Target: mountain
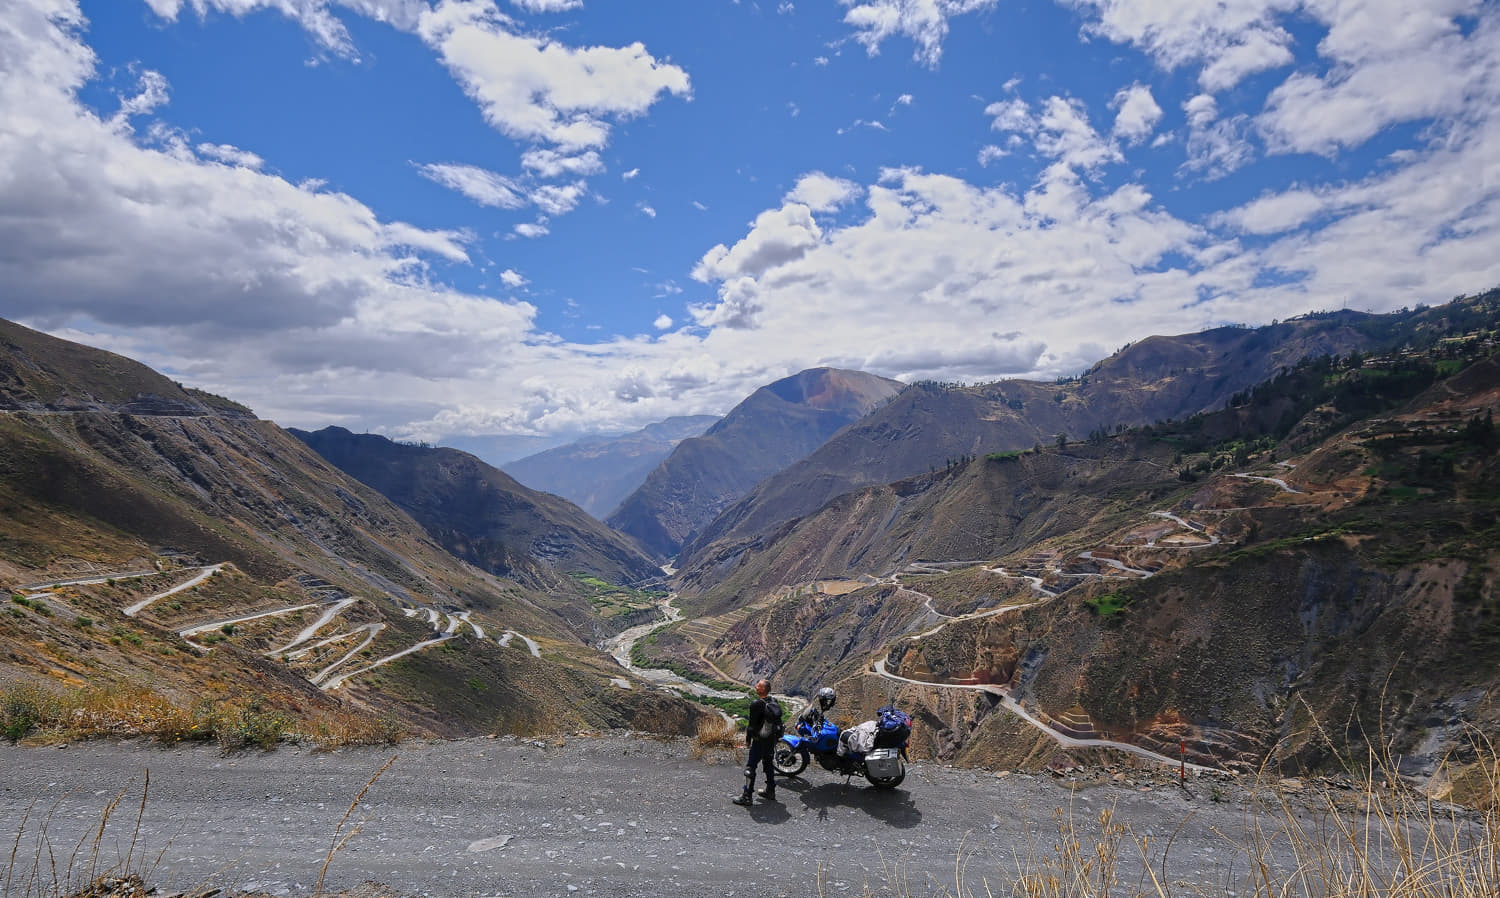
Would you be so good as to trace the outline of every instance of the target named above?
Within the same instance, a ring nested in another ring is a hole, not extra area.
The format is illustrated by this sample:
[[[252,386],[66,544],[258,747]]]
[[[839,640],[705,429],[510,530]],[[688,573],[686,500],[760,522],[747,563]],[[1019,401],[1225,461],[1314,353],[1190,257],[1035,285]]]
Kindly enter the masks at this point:
[[[530,488],[562,496],[601,520],[631,494],[683,439],[698,436],[720,419],[714,416],[685,416],[670,418],[637,431],[619,436],[587,438],[503,464],[505,472]]]
[[[822,368],[810,369],[758,389],[700,437],[685,439],[605,521],[612,527],[636,538],[644,547],[664,558],[670,557],[705,524],[762,480],[824,444],[837,431],[890,401],[902,387],[898,382],[861,372]]]
[[[1237,394],[1219,411],[1068,443],[957,460],[935,471],[854,491],[708,560],[697,571],[721,570],[706,590],[684,571],[684,602],[707,611],[739,611],[658,634],[651,647],[656,657],[745,677],[767,675],[791,693],[836,683],[843,704],[865,713],[894,697],[919,716],[919,750],[969,766],[1019,762],[1016,752],[1038,752],[1036,735],[976,686],[997,685],[1056,730],[1129,742],[1172,756],[1185,744],[1188,760],[1247,769],[1326,770],[1369,752],[1390,752],[1405,773],[1437,794],[1461,794],[1477,772],[1475,739],[1500,727],[1500,609],[1494,587],[1500,558],[1500,290],[1408,316],[1379,337],[1388,352],[1306,359]]]
[[[343,472],[380,492],[407,512],[448,552],[488,572],[542,589],[552,588],[563,574],[587,573],[617,584],[636,584],[660,578],[661,569],[627,538],[606,527],[563,498],[527,488],[502,471],[460,450],[400,444],[378,435],[356,435],[343,428],[329,427],[311,433],[293,429],[289,432]]]
[[[1227,399],[1304,358],[1346,354],[1379,345],[1403,317],[1340,312],[1309,316],[1258,328],[1226,327],[1175,337],[1152,337],[1127,346],[1080,376],[1049,383],[1015,380],[968,386],[919,383],[799,460],[755,486],[683,545],[676,567],[685,571],[708,565],[730,547],[754,542],[778,524],[813,512],[833,498],[862,486],[886,483],[941,468],[957,459],[1055,444],[1059,437],[1076,440],[1095,433],[1182,417],[1220,407]]]
[[[601,632],[619,631],[650,596],[601,591],[594,583],[562,577],[546,590],[484,572],[448,554],[410,516],[382,495],[338,470],[279,427],[228,400],[182,387],[137,362],[0,321],[0,576],[11,598],[0,618],[0,681],[48,688],[91,687],[106,696],[148,691],[143,708],[163,699],[185,709],[242,709],[246,715],[283,715],[308,727],[350,715],[387,715],[409,730],[442,734],[493,732],[542,733],[568,728],[619,727],[691,733],[704,713],[695,706],[637,684],[613,660],[589,647]]]

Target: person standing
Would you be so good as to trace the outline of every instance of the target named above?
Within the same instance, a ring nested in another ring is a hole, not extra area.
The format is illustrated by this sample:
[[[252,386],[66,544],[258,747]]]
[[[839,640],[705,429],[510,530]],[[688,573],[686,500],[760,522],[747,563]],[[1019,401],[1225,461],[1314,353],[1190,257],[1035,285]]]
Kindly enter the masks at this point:
[[[746,730],[748,756],[744,773],[745,779],[742,794],[733,800],[734,804],[750,806],[753,800],[757,764],[763,768],[766,780],[765,788],[758,793],[768,801],[775,801],[775,780],[772,759],[776,743],[782,734],[782,710],[778,701],[770,695],[770,682],[766,679],[757,680],[754,688],[757,698],[751,702]]]

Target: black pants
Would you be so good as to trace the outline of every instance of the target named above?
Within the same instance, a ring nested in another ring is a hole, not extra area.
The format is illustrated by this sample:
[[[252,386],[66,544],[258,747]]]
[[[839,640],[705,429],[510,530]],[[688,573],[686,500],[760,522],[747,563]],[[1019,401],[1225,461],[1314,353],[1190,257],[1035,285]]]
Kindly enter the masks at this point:
[[[777,739],[754,739],[749,742],[749,751],[745,769],[746,785],[746,790],[753,790],[756,774],[756,767],[758,762],[765,774],[767,789],[774,789],[775,784],[773,763],[773,756]]]

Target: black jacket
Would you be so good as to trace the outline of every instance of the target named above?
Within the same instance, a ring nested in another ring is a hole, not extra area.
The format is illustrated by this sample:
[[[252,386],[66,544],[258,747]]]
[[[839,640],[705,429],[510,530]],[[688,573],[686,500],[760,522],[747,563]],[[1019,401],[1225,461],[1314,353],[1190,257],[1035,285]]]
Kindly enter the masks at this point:
[[[766,699],[756,698],[750,705],[746,731],[746,744],[759,739],[769,742],[779,738],[779,732],[769,737],[761,737],[757,735],[765,722],[766,718]]]

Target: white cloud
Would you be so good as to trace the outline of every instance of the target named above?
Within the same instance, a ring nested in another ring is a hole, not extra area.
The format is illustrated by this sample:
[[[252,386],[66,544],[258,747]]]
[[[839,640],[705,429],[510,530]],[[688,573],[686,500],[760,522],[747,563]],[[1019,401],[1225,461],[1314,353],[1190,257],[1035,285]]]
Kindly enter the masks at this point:
[[[989,164],[1007,156],[1008,152],[1002,148],[994,145],[984,145],[980,150],[977,156],[977,160],[981,166],[988,166]]]
[[[1018,98],[1013,98],[1008,100],[991,103],[985,108],[985,115],[992,117],[991,129],[1006,132],[1033,133],[1036,127],[1029,105],[1025,101]]]
[[[750,232],[730,249],[721,244],[708,251],[699,262],[691,274],[698,281],[725,280],[738,276],[758,277],[769,270],[799,258],[820,241],[821,231],[814,221],[809,207],[799,203],[790,203],[781,208],[760,213],[755,220]]]
[[[674,322],[672,318],[665,314],[661,314],[654,320],[653,325],[657,330],[667,330],[671,328]]]
[[[1097,16],[1086,25],[1086,32],[1140,47],[1168,70],[1195,64],[1200,65],[1200,87],[1213,92],[1228,89],[1250,74],[1290,63],[1290,34],[1276,22],[1276,17],[1302,7],[1300,0],[1230,0],[1209,4],[1186,0],[1162,0],[1148,4],[1125,0],[1065,0],[1070,5]]]
[[[523,153],[521,161],[523,167],[531,171],[539,177],[548,179],[569,176],[579,177],[594,175],[603,172],[604,166],[597,152],[591,151],[576,155],[565,154],[548,148],[534,147]]]
[[[1239,208],[1225,211],[1216,216],[1216,222],[1245,233],[1260,235],[1282,233],[1299,228],[1327,208],[1325,200],[1313,192],[1302,189],[1292,189],[1281,193],[1265,195]]]
[[[639,202],[636,207],[640,212],[648,217],[653,219],[657,217],[657,210],[645,202]]]
[[[1051,96],[1044,105],[1043,111],[1037,122],[1036,145],[1039,151],[1055,158],[1072,167],[1087,169],[1094,169],[1106,163],[1123,161],[1123,157],[1117,148],[1103,139],[1088,122],[1087,111],[1082,101]]]
[[[551,144],[569,153],[605,146],[612,129],[607,119],[642,115],[664,92],[686,97],[690,91],[688,75],[677,66],[657,61],[638,43],[619,48],[599,46],[576,49],[547,37],[518,34],[512,21],[499,12],[490,0],[444,0],[420,18],[419,34],[434,49],[492,126],[512,138]]]
[[[157,71],[147,70],[140,73],[138,80],[138,93],[133,96],[122,98],[120,108],[111,121],[116,128],[128,128],[130,119],[136,116],[146,115],[169,102],[169,87],[166,78]]]
[[[513,231],[520,236],[531,239],[542,237],[550,233],[550,230],[545,219],[531,223],[520,223],[514,226]]]
[[[264,161],[259,155],[225,144],[205,143],[197,144],[196,150],[198,155],[218,161],[227,165],[257,170],[263,167]]]
[[[511,0],[512,3],[526,11],[534,13],[552,13],[581,8],[583,4],[582,0]]]
[[[637,167],[624,172],[621,175],[622,179],[627,181],[632,180],[640,174],[640,169]]]
[[[942,56],[942,44],[949,30],[948,20],[952,17],[994,7],[998,0],[838,0],[849,8],[843,21],[855,29],[856,39],[865,46],[870,55],[875,55],[886,39],[898,35],[911,39],[916,46],[912,58],[930,67],[936,66]]]
[[[472,165],[449,163],[430,163],[417,166],[418,171],[423,177],[456,191],[480,205],[506,209],[518,209],[527,204],[527,198],[523,195],[525,188],[512,179]]]
[[[562,185],[542,185],[532,189],[527,198],[549,217],[565,214],[573,210],[581,199],[588,193],[585,182],[579,181],[570,184]]]
[[[1331,21],[1329,33],[1318,49],[1332,61],[1327,73],[1298,72],[1274,89],[1257,123],[1271,152],[1308,152],[1326,154],[1362,144],[1393,123],[1427,120],[1449,121],[1468,113],[1476,97],[1494,97],[1500,88],[1500,31],[1491,15],[1465,34],[1453,16],[1470,14],[1471,3],[1438,0],[1432,4],[1374,4],[1374,8],[1356,12],[1335,6],[1325,12]]]
[[[1117,92],[1110,105],[1117,113],[1112,134],[1131,144],[1139,143],[1149,137],[1164,113],[1154,98],[1148,86],[1137,83]]]
[[[800,203],[806,206],[814,212],[824,212],[831,211],[848,203],[857,198],[862,191],[859,185],[846,179],[832,177],[820,172],[811,172],[800,177],[793,189],[785,197],[785,202]]]
[[[1190,128],[1187,144],[1188,158],[1184,166],[1188,170],[1201,172],[1210,179],[1220,178],[1242,167],[1252,159],[1254,150],[1247,137],[1250,126],[1249,118],[1242,113],[1220,120],[1217,101],[1209,94],[1197,94],[1182,105]]]
[[[524,286],[529,283],[528,279],[512,269],[507,269],[500,273],[501,282],[508,288],[515,289]]]

